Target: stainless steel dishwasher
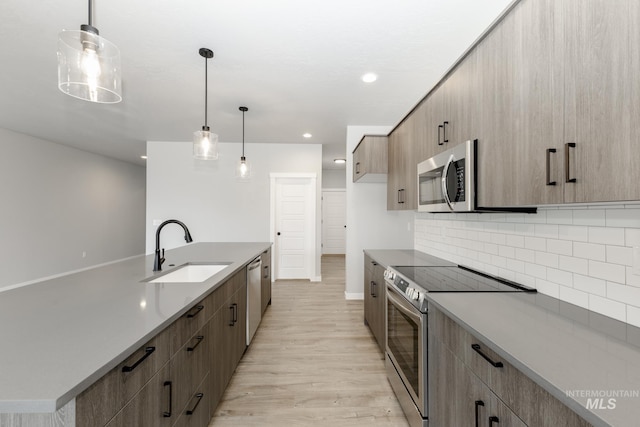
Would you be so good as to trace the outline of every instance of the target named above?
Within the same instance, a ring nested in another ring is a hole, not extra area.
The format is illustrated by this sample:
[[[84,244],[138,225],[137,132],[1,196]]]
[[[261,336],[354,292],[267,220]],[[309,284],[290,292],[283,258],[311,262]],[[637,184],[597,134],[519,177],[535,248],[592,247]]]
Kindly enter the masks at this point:
[[[261,263],[261,257],[257,256],[247,267],[247,317],[246,344],[249,345],[258,327],[261,320]]]

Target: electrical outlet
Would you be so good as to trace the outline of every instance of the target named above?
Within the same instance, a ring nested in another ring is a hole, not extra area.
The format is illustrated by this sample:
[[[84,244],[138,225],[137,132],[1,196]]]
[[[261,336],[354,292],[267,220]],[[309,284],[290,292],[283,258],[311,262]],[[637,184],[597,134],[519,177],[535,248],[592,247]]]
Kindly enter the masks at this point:
[[[411,222],[407,222],[407,231],[411,231]]]
[[[633,249],[633,262],[632,273],[635,275],[640,275],[640,246],[634,246]]]
[[[82,254],[82,258],[86,258],[86,251],[83,251]]]

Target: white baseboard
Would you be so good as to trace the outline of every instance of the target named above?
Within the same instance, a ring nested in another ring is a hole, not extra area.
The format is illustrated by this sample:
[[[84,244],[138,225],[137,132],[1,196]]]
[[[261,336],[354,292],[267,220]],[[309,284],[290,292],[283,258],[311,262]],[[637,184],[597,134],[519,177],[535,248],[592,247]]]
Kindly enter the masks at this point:
[[[322,280],[321,276],[314,276],[316,277],[311,277],[310,280],[312,282],[321,282]]]
[[[364,298],[364,293],[358,293],[346,292],[345,290],[345,299],[348,300],[363,300]]]

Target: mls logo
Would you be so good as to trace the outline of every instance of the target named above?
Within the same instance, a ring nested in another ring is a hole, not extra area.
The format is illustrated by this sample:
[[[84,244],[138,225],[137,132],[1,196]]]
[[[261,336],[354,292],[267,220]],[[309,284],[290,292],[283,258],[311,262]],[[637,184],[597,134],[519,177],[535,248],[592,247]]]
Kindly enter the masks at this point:
[[[606,400],[606,402],[604,398],[588,398],[586,404],[587,409],[616,409],[616,398],[610,398]]]

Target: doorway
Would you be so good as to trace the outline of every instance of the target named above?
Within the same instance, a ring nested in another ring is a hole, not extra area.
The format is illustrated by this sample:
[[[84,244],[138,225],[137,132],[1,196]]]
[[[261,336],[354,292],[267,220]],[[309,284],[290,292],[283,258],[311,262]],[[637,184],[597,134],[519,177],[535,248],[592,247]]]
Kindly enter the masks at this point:
[[[274,244],[274,266],[273,270],[274,280],[283,279],[308,279],[312,281],[321,280],[316,278],[316,236],[317,232],[316,213],[316,174],[271,174],[271,196],[272,240]]]
[[[346,204],[346,191],[343,189],[325,189],[322,193],[322,255],[332,255],[345,254],[346,244]]]

